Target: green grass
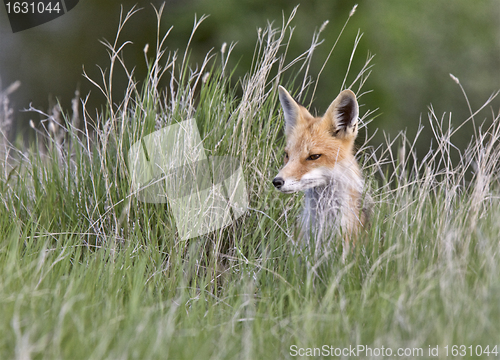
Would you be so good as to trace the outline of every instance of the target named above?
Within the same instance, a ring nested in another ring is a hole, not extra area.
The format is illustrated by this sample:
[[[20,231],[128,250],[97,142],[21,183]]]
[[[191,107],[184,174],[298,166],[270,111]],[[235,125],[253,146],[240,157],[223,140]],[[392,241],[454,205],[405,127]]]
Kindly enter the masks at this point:
[[[4,142],[1,147],[11,153],[0,170],[0,359],[276,359],[293,357],[292,345],[302,348],[365,346],[391,348],[395,356],[398,348],[421,349],[428,358],[429,348],[439,346],[439,358],[446,358],[445,345],[451,353],[453,345],[492,347],[499,345],[500,321],[500,271],[498,255],[500,224],[498,173],[500,118],[496,116],[477,129],[467,150],[452,147],[454,131],[447,115],[439,119],[431,110],[428,124],[434,128],[436,146],[427,155],[417,157],[412,146],[418,139],[408,139],[403,132],[376,150],[362,144],[359,154],[375,205],[371,224],[344,259],[339,235],[320,258],[305,254],[292,243],[301,195],[285,196],[274,190],[270,182],[280,166],[283,146],[282,122],[277,99],[277,85],[291,79],[288,88],[307,94],[309,54],[290,60],[286,57],[287,21],[281,28],[263,28],[257,43],[253,67],[245,78],[235,82],[225,64],[231,46],[216,56],[208,53],[206,63],[190,68],[188,56],[163,52],[168,39],[160,36],[155,51],[147,53],[149,76],[139,85],[121,59],[119,32],[115,44],[107,44],[111,65],[100,81],[93,81],[108,99],[105,110],[93,117],[83,101],[83,118],[53,111],[38,128],[38,144],[29,151]],[[187,118],[196,118],[208,155],[236,155],[243,166],[251,208],[230,227],[187,241],[180,241],[167,205],[141,203],[130,189],[127,150],[131,144],[156,129]],[[111,88],[116,69],[125,70],[130,80],[126,93],[118,99]],[[359,95],[370,69],[369,61],[357,76],[345,75]],[[362,120],[366,125],[374,112],[367,111]],[[359,358],[370,358],[369,354],[359,352]],[[450,162],[453,155],[461,161]]]

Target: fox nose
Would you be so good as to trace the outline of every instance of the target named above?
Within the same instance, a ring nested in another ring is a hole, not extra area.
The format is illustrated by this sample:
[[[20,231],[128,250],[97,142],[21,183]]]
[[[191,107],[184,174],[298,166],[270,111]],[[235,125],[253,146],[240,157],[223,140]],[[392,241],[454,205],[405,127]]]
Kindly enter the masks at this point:
[[[278,189],[279,189],[284,185],[284,181],[283,178],[279,177],[275,177],[277,178],[274,178],[272,182],[274,186]]]

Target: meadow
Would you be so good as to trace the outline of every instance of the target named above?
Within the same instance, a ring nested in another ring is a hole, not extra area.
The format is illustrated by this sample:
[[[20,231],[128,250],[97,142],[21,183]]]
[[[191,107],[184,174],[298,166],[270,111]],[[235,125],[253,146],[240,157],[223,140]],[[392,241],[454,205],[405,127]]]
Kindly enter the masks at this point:
[[[362,136],[357,151],[374,204],[371,222],[344,258],[340,234],[322,254],[310,254],[296,246],[294,235],[301,195],[282,195],[270,184],[282,163],[284,137],[277,88],[281,83],[302,101],[313,98],[322,74],[309,74],[309,64],[321,37],[321,26],[304,54],[292,59],[286,54],[294,14],[258,31],[252,67],[243,78],[233,79],[226,63],[234,44],[224,44],[220,50],[210,52],[202,64],[189,63],[189,40],[185,52],[167,52],[168,32],[158,27],[157,42],[143,48],[149,72],[146,79],[134,78],[134,64],[126,64],[121,52],[131,44],[119,34],[135,11],[123,12],[115,41],[103,43],[111,59],[100,79],[87,78],[107,100],[98,114],[85,107],[88,97],[76,95],[71,110],[59,105],[46,112],[30,109],[43,117],[41,124],[31,124],[37,140],[28,149],[5,138],[1,144],[0,215],[0,359],[215,359],[362,358],[498,358],[500,329],[499,202],[500,115],[492,110],[489,118],[478,117],[479,110],[487,109],[495,94],[479,109],[470,109],[470,118],[452,120],[452,113],[436,114],[431,107],[421,126],[431,127],[435,138],[427,154],[416,154],[415,146],[420,137],[408,138],[405,133],[387,135],[385,144],[370,146],[371,121],[379,112],[361,107]],[[185,241],[180,239],[167,204],[143,203],[131,189],[127,152],[131,145],[151,132],[189,118],[196,119],[207,154],[237,157],[243,169],[250,204],[246,214],[224,229]],[[347,63],[344,83],[332,85],[332,100],[342,88],[352,88],[363,105],[364,86],[372,69],[370,54],[364,67],[355,70]],[[464,150],[453,145],[453,138],[462,128],[455,123],[475,125],[469,145]],[[2,134],[10,120],[7,88],[0,95]],[[125,75],[129,82],[124,94],[113,89],[118,72]],[[361,36],[354,39],[353,56],[363,56],[355,52]],[[456,76],[451,77],[458,87],[466,93]],[[203,17],[196,20],[193,32],[202,24]]]

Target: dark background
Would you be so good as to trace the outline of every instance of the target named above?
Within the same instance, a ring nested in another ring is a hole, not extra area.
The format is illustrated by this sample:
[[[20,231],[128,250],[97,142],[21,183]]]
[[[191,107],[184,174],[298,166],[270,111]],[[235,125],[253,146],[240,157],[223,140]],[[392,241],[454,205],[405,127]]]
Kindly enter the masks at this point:
[[[427,108],[431,103],[440,117],[443,112],[452,112],[452,122],[455,127],[468,117],[468,108],[460,88],[450,77],[449,72],[459,78],[469,97],[473,109],[480,107],[492,93],[500,88],[500,2],[496,0],[421,0],[417,1],[383,0],[342,1],[338,0],[310,0],[300,6],[292,25],[296,27],[289,55],[297,55],[309,48],[314,31],[326,20],[330,21],[322,35],[326,40],[317,50],[310,73],[316,76],[355,3],[359,4],[320,80],[313,106],[321,114],[339,91],[358,30],[364,33],[354,60],[352,74],[360,69],[369,51],[375,55],[373,73],[363,89],[374,91],[361,98],[365,109],[379,108],[377,119],[370,125],[370,131],[381,128],[373,141],[375,146],[383,140],[383,131],[395,136],[399,130],[407,129],[410,137],[415,134],[420,119],[427,126]],[[124,52],[128,67],[136,66],[136,76],[139,81],[145,74],[143,49],[146,43],[155,44],[156,18],[151,3],[158,7],[165,1],[146,1],[80,0],[79,4],[65,15],[43,25],[13,34],[4,7],[0,6],[0,79],[2,89],[19,79],[21,86],[11,97],[14,108],[17,133],[26,134],[31,131],[26,125],[29,119],[40,120],[37,114],[18,111],[30,105],[45,110],[58,99],[66,110],[71,109],[71,100],[77,87],[84,98],[91,90],[90,108],[101,108],[105,100],[82,75],[82,65],[93,79],[100,78],[97,66],[110,67],[106,49],[98,40],[114,40],[120,14],[120,3],[126,11],[136,4],[143,9],[130,20],[120,39],[134,42]],[[211,47],[218,52],[223,43],[237,42],[230,67],[237,66],[235,77],[241,76],[249,70],[257,36],[257,28],[266,26],[268,19],[280,27],[283,14],[287,17],[297,3],[289,0],[170,0],[166,2],[162,25],[163,31],[175,26],[167,41],[169,49],[183,52],[191,32],[195,15],[211,14],[209,18],[203,22],[192,43],[191,63],[199,62]],[[491,123],[491,110],[498,114],[500,102],[497,98],[492,106],[481,113],[476,120]],[[455,139],[459,146],[465,147],[473,131],[466,126]],[[419,153],[428,150],[431,134],[427,129],[419,143]]]

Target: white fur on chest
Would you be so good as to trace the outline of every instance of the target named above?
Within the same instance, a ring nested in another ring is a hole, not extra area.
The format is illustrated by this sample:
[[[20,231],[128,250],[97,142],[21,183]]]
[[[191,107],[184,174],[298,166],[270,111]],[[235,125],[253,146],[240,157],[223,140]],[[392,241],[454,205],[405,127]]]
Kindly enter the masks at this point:
[[[334,169],[321,169],[322,174],[323,184],[309,189],[305,190],[304,205],[301,220],[301,229],[300,236],[308,243],[311,236],[320,242],[341,231],[348,232],[359,222],[360,199],[363,191],[364,182],[359,175],[359,169],[356,163],[349,162],[339,163]]]

